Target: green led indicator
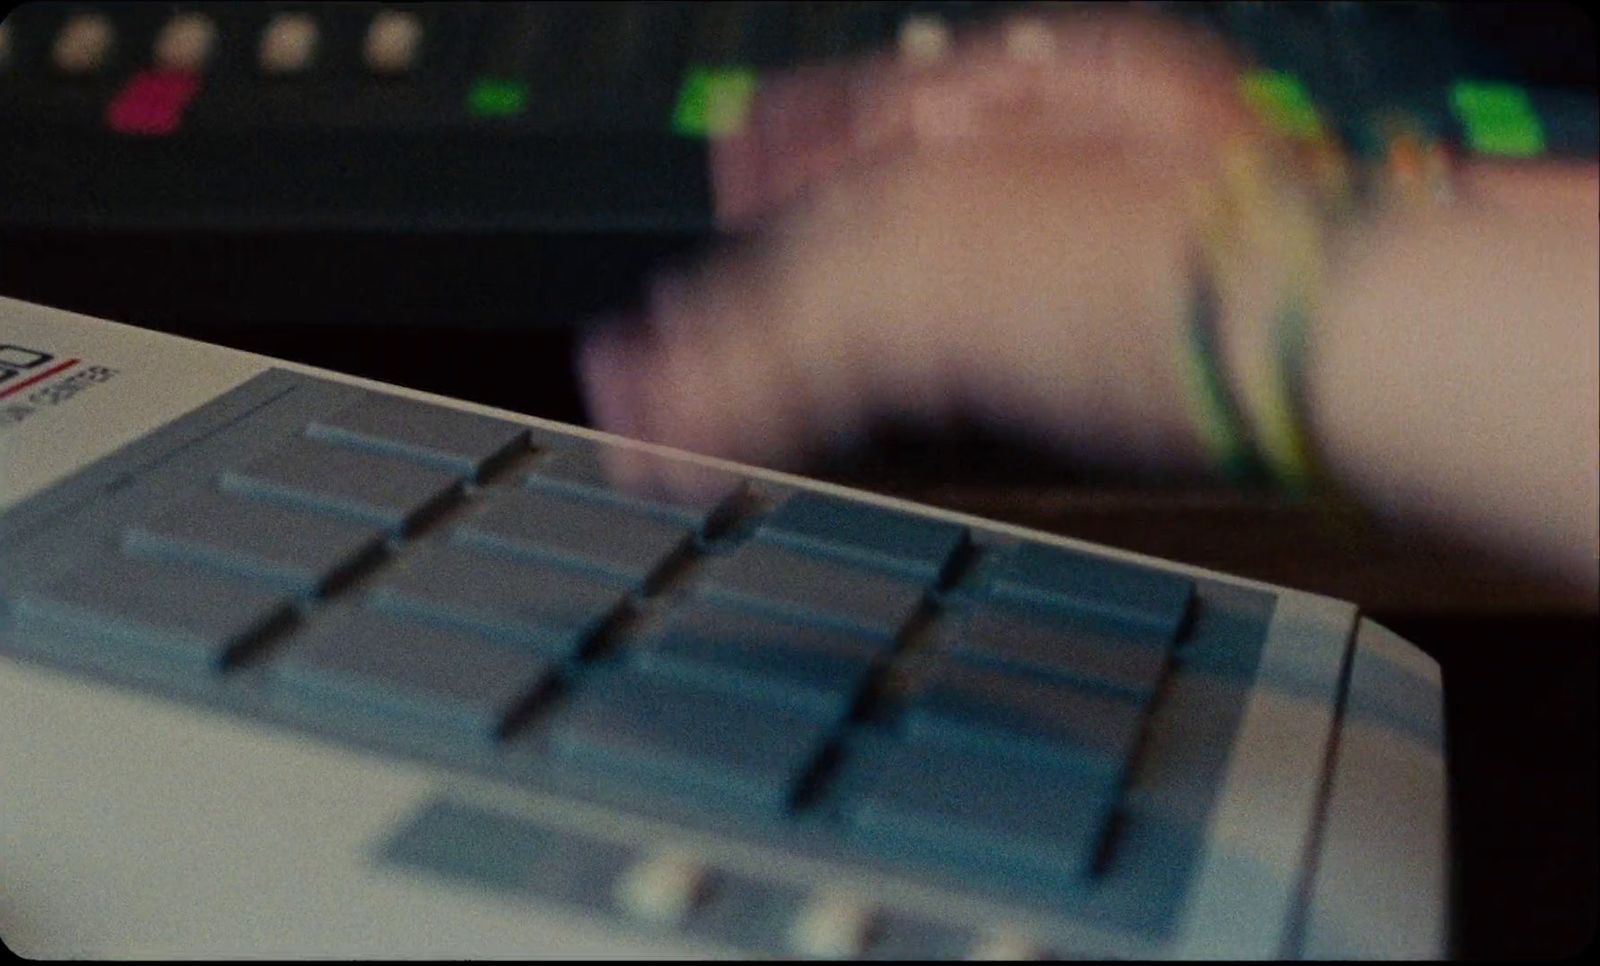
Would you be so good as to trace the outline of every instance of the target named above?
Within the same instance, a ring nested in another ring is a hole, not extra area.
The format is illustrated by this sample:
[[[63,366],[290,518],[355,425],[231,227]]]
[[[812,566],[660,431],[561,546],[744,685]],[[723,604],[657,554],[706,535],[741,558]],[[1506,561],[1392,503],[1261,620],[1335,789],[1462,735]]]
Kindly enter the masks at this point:
[[[1542,127],[1524,90],[1512,85],[1462,81],[1455,84],[1451,92],[1452,107],[1464,130],[1468,147],[1476,153],[1510,157],[1532,157],[1544,153],[1545,143]]]
[[[1240,80],[1241,93],[1245,100],[1261,117],[1265,123],[1290,137],[1303,140],[1315,139],[1323,135],[1322,124],[1311,98],[1303,84],[1294,76],[1279,71],[1261,70],[1247,73]]]
[[[503,117],[521,113],[527,107],[528,91],[526,84],[518,82],[488,79],[482,79],[475,84],[470,93],[468,102],[469,110],[476,115],[486,117]]]
[[[756,72],[746,68],[717,68],[693,67],[687,73],[680,89],[672,120],[672,130],[680,136],[701,138],[723,136],[740,130],[744,125],[757,85]]]

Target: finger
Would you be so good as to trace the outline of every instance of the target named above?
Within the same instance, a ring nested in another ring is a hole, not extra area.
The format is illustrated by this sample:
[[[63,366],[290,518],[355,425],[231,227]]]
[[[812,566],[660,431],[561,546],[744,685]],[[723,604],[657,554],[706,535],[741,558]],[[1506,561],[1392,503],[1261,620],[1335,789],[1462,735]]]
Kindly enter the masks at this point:
[[[787,220],[749,250],[695,275],[682,310],[709,321],[669,328],[695,334],[674,348],[672,362],[655,370],[650,404],[662,442],[753,461],[794,460],[814,448],[836,448],[857,440],[863,427],[886,416],[936,424],[963,408],[996,428],[1020,429],[1065,452],[1096,462],[1156,464],[1189,460],[1180,388],[1173,371],[1184,288],[1181,206],[1145,184],[1165,162],[1130,160],[1106,149],[1104,159],[1083,158],[1085,171],[1063,180],[1055,157],[958,159],[940,167],[919,164],[908,179],[855,178],[811,201],[806,217]],[[729,405],[707,405],[718,393]]]
[[[1215,142],[1252,124],[1237,94],[1238,63],[1219,44],[1177,25],[1135,14],[1069,14],[1054,17],[1026,16],[1013,18],[974,38],[939,84],[949,97],[954,90],[978,103],[977,116],[992,123],[990,130],[1017,129],[1016,120],[1025,119],[1033,126],[1028,135],[1064,141],[1119,140],[1170,148],[1197,141]],[[908,96],[928,96],[925,88],[911,91]]]
[[[803,68],[777,80],[768,98],[763,99],[755,122],[762,131],[761,146],[767,157],[762,186],[762,203],[768,209],[779,207],[793,197],[806,183],[819,159],[826,158],[842,140],[850,108],[850,67],[824,65]]]
[[[660,441],[699,452],[730,456],[779,468],[794,465],[819,442],[831,403],[847,393],[840,387],[841,357],[825,347],[799,347],[786,340],[783,319],[796,309],[783,303],[792,298],[792,285],[781,278],[803,259],[792,251],[794,243],[775,230],[743,249],[722,254],[685,281],[680,298],[662,306],[663,315],[652,319],[656,355],[641,402],[651,408]]]
[[[762,199],[763,169],[767,156],[752,131],[746,129],[711,140],[708,150],[709,175],[712,189],[714,218],[720,228],[731,229],[747,222],[759,214],[763,208]]]
[[[946,55],[932,61],[890,53],[844,68],[799,73],[776,80],[769,93],[758,96],[750,135],[740,143],[744,153],[728,152],[726,182],[744,187],[736,209],[749,218],[792,200],[816,182],[863,164],[880,162],[904,152],[981,138],[1070,145],[1086,141],[1125,140],[1155,152],[1179,146],[1202,153],[1232,137],[1261,134],[1237,94],[1237,63],[1220,44],[1185,28],[1137,15],[1017,16],[995,27],[961,35]],[[842,112],[848,115],[839,123],[828,116]]]
[[[638,375],[647,361],[647,353],[639,343],[642,336],[636,325],[631,327],[619,320],[609,320],[592,326],[578,339],[574,354],[574,367],[591,424],[620,435],[643,439],[648,435],[640,419],[641,407],[637,398]]]
[[[743,129],[711,145],[711,174],[719,226],[736,229],[790,201],[808,184],[832,174],[849,159],[850,134],[849,122],[854,113],[853,102],[879,68],[875,58],[851,64],[812,65],[766,79],[758,90]]]

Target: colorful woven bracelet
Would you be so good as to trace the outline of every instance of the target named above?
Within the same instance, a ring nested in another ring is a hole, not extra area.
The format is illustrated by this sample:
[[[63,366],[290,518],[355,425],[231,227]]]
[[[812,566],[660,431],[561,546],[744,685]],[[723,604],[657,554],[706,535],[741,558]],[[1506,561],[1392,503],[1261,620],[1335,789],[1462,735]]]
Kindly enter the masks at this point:
[[[1260,485],[1268,478],[1228,378],[1220,364],[1217,329],[1221,308],[1210,274],[1202,270],[1196,273],[1185,342],[1181,356],[1182,369],[1203,444],[1208,452],[1210,464],[1224,479],[1236,485]]]
[[[1313,487],[1317,474],[1301,390],[1306,363],[1308,328],[1321,286],[1321,213],[1305,198],[1274,189],[1267,160],[1260,151],[1250,150],[1226,156],[1222,179],[1214,186],[1203,223],[1200,267],[1192,303],[1185,370],[1201,431],[1218,470],[1232,481],[1253,482],[1265,479],[1288,491],[1302,492]],[[1252,256],[1266,251],[1283,260],[1284,287],[1272,305],[1270,329],[1261,348],[1270,358],[1250,358],[1243,372],[1235,371],[1225,358],[1220,341],[1221,289],[1257,269]]]
[[[1328,492],[1328,479],[1314,446],[1305,388],[1311,350],[1312,322],[1324,295],[1325,239],[1331,224],[1357,217],[1362,206],[1446,204],[1453,196],[1452,156],[1421,124],[1405,117],[1389,117],[1381,127],[1382,145],[1374,164],[1358,167],[1319,121],[1305,97],[1293,97],[1284,116],[1283,76],[1255,73],[1241,78],[1242,94],[1282,138],[1276,146],[1292,154],[1299,175],[1288,180],[1262,143],[1236,146],[1223,154],[1222,175],[1203,199],[1201,258],[1184,349],[1184,370],[1201,435],[1220,474],[1237,483],[1267,479],[1291,493]],[[1220,336],[1222,289],[1256,269],[1249,252],[1283,260],[1284,285],[1270,309],[1270,329],[1256,357],[1232,360],[1245,371],[1233,371],[1225,358]]]

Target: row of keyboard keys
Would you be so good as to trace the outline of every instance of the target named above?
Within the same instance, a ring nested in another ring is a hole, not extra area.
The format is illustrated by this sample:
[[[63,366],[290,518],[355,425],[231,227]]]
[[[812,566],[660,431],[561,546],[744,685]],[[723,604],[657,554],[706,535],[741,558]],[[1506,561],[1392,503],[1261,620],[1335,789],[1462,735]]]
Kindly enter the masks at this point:
[[[937,580],[966,538],[965,528],[948,522],[814,493],[802,492],[787,498],[761,525],[758,537],[801,550],[831,555],[863,565],[901,573],[930,583]]]
[[[511,454],[527,448],[528,430],[514,423],[436,405],[388,395],[367,395],[360,401],[332,415],[313,420],[305,431],[308,436],[436,466],[475,480]]]
[[[413,71],[422,64],[429,38],[426,9],[396,10],[325,9],[318,14],[302,11],[281,11],[266,19],[249,4],[205,4],[206,10],[178,10],[151,22],[151,8],[125,4],[104,4],[104,10],[71,10],[70,5],[42,4],[25,13],[35,60],[46,59],[59,73],[75,77],[99,74],[116,67],[147,63],[166,71],[200,72],[208,69],[237,70],[246,56],[262,74],[293,76],[336,61],[377,76],[393,76]],[[51,15],[63,6],[70,6],[64,18]]]
[[[427,466],[298,437],[237,469],[225,470],[220,481],[224,489],[247,496],[377,525],[397,536],[409,532],[417,523],[460,491],[459,475]]]
[[[1190,579],[1044,545],[978,546],[976,574],[953,571],[973,539],[964,526],[812,492],[786,493],[746,536],[706,537],[721,512],[746,504],[742,477],[688,462],[636,453],[622,470],[604,447],[573,444],[539,456],[515,485],[474,489],[458,522],[392,555],[349,600],[317,605],[260,653],[261,679],[281,698],[318,716],[372,721],[387,733],[487,749],[545,695],[558,699],[506,753],[538,752],[597,782],[718,810],[790,812],[800,791],[862,844],[914,861],[1016,874],[1064,887],[1090,873],[1195,591]],[[219,487],[131,521],[120,531],[123,553],[17,599],[20,620],[125,638],[207,673],[290,618],[296,598],[314,597],[382,549],[385,537],[403,537],[512,455],[532,451],[527,430],[514,424],[392,397],[365,395],[261,456],[222,471]],[[936,625],[921,676],[894,674],[865,722],[851,715],[924,607]],[[637,593],[682,558],[684,587],[639,605],[636,631],[617,639],[617,660],[578,661]],[[698,497],[669,496],[648,481],[691,472],[705,478]],[[816,770],[825,753],[838,770]]]
[[[551,454],[533,470],[527,480],[528,486],[537,490],[565,492],[676,523],[698,531],[705,530],[715,515],[743,490],[744,482],[739,476],[690,462],[623,448],[574,447]]]
[[[422,520],[460,492],[464,481],[476,481],[502,461],[528,450],[528,429],[514,423],[390,395],[364,394],[354,403],[336,412],[312,420],[300,435],[255,459],[221,474],[221,487],[243,495],[380,526],[397,536],[407,534]]]
[[[648,675],[622,674],[585,687],[554,730],[555,745],[567,759],[631,781],[643,780],[709,802],[733,801],[770,810],[786,805],[843,706],[798,713],[755,699]],[[846,789],[853,824],[874,839],[904,837],[939,856],[960,849],[990,851],[1002,857],[1037,847],[1036,860],[1063,867],[1087,846],[1014,801],[1021,764],[1002,747],[1027,727],[1057,728],[1034,739],[1073,742],[1107,758],[1120,752],[1063,709],[982,707],[968,681],[954,675],[942,679],[912,719],[913,744],[866,754],[867,763],[886,774],[865,790]],[[271,667],[275,679],[321,700],[338,713],[367,707],[400,719],[421,721],[478,742],[491,735],[550,669],[550,660],[454,629],[428,629],[384,615],[358,611],[313,627],[275,654]],[[114,580],[73,581],[54,589],[43,611],[48,615],[88,613],[95,628],[105,612],[118,613],[122,625],[148,630],[170,648],[175,641],[209,665],[265,623],[284,606],[245,588],[151,565],[123,562],[138,572],[106,574]],[[748,618],[696,623],[726,636],[710,644],[744,649],[759,664],[759,640],[773,640],[769,629]],[[1029,814],[1033,824],[996,832],[992,818]],[[1091,778],[1081,782],[1095,801],[1111,793],[1107,783]],[[995,746],[983,748],[958,740],[964,734],[986,736]],[[24,614],[39,610],[34,599],[24,598]],[[1074,784],[1063,789],[1080,798],[1087,793]],[[407,572],[437,576],[435,566]]]

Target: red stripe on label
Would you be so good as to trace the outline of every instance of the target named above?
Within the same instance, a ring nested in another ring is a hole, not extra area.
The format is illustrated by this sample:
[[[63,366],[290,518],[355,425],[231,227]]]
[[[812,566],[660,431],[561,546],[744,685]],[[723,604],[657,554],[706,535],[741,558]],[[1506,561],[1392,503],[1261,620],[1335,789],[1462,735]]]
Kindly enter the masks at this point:
[[[46,371],[33,376],[14,386],[9,387],[0,392],[0,399],[4,399],[42,381],[52,377],[78,364],[81,359],[71,359],[56,366]]]

